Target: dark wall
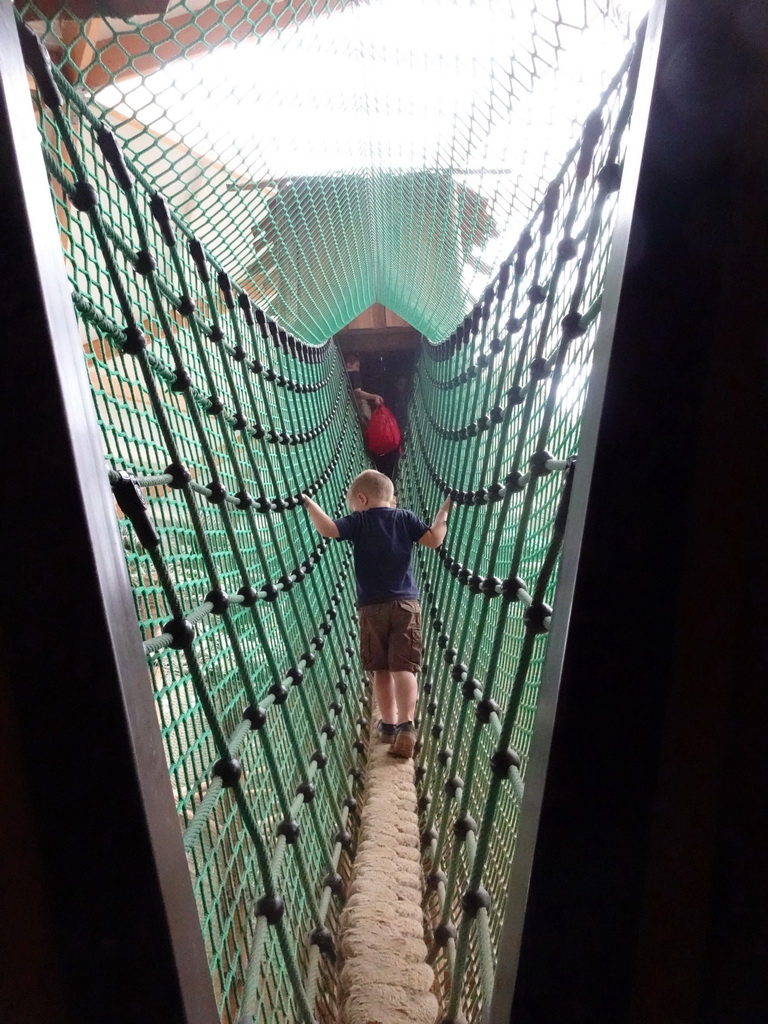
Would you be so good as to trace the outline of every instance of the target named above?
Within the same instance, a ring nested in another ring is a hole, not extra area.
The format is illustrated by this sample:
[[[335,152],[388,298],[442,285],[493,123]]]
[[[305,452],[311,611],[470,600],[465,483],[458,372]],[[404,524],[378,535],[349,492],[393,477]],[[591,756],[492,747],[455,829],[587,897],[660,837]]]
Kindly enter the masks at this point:
[[[646,47],[659,53],[657,73],[639,84],[650,100],[646,135],[636,122],[637,194],[622,214],[606,289],[595,385],[585,423],[552,636],[528,777],[501,961],[510,960],[515,980],[510,1021],[517,1024],[764,1024],[768,1019],[768,637],[768,543],[763,454],[768,448],[768,320],[765,309],[768,238],[768,5],[727,0],[669,0],[662,20],[658,3]]]

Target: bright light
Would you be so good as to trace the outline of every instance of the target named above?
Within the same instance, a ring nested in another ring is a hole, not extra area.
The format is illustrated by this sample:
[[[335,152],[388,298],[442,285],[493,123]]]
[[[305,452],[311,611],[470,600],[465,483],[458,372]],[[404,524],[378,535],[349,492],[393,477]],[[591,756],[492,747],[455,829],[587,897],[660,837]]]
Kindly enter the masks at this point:
[[[517,166],[524,152],[537,164],[556,138],[564,141],[553,149],[560,156],[573,136],[573,122],[583,120],[626,51],[626,37],[611,22],[596,15],[585,32],[584,0],[538,1],[535,13],[516,3],[431,0],[376,0],[234,46],[221,46],[202,58],[174,61],[146,78],[125,79],[98,92],[98,103],[136,118],[155,132],[183,142],[191,137],[199,155],[219,162],[228,146],[238,153],[227,160],[238,175],[262,177],[396,169],[448,166],[471,170]],[[546,18],[560,10],[558,30]],[[511,111],[506,109],[511,88],[515,99]]]
[[[202,176],[208,161],[225,171],[232,187],[247,186],[239,199],[251,222],[259,217],[273,180],[314,175],[357,174],[371,178],[385,171],[449,171],[457,188],[466,187],[484,203],[496,232],[472,250],[456,283],[475,295],[511,248],[546,184],[555,173],[627,52],[629,26],[644,3],[636,0],[371,0],[233,45],[221,45],[204,57],[177,60],[148,76],[122,79],[100,91],[94,99],[106,109],[148,127],[159,151],[180,142],[202,159],[197,172]],[[178,198],[186,215],[202,224],[205,211],[197,204],[194,167],[184,180],[189,194]],[[247,264],[255,258],[251,239],[243,234],[240,222],[224,242]]]

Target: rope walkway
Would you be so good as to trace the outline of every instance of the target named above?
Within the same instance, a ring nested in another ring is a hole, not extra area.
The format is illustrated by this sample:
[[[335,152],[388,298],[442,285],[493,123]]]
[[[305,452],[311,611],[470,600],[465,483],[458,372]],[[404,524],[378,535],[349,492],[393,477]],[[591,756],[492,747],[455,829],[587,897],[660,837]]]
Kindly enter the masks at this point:
[[[51,63],[34,32],[20,29],[97,414],[161,730],[221,1020],[228,1023],[339,1020],[342,989],[360,999],[364,983],[348,953],[365,938],[346,930],[343,972],[336,946],[354,857],[371,851],[372,826],[359,826],[371,708],[359,660],[351,550],[314,534],[299,499],[307,492],[332,515],[343,514],[347,485],[368,464],[346,375],[335,344],[300,338],[254,301],[252,268],[239,248],[215,255],[164,197],[148,168],[130,156],[97,107]],[[418,825],[402,827],[422,852],[423,900],[408,919],[428,923],[413,965],[421,1016],[435,1012],[430,980],[445,1024],[481,1021],[490,1004],[499,934],[548,630],[556,610],[555,587],[589,372],[638,63],[633,49],[611,82],[496,275],[447,339],[422,338],[398,483],[398,501],[429,521],[447,494],[454,502],[445,543],[437,552],[415,549],[425,620],[425,664],[421,678],[414,796],[406,779],[402,815],[418,812]],[[444,314],[425,310],[421,323],[439,322]],[[328,286],[348,288],[343,273]],[[386,828],[376,840],[386,853]],[[405,888],[422,896],[412,877]]]
[[[374,727],[369,751],[353,877],[348,890],[349,896],[340,921],[340,948],[343,958],[341,982],[343,996],[341,1019],[347,1024],[434,1024],[438,1010],[432,968],[428,965],[421,905],[422,883],[419,848],[419,831],[412,763],[387,756],[390,747],[378,742]]]

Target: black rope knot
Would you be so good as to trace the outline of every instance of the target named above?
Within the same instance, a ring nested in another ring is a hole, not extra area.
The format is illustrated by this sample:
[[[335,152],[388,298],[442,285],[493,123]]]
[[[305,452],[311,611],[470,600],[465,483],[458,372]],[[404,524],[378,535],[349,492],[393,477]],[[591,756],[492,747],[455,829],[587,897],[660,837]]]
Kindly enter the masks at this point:
[[[552,368],[547,360],[540,356],[533,359],[529,366],[529,370],[532,380],[536,381],[540,381],[548,378],[552,372]]]
[[[583,324],[581,314],[576,311],[572,311],[565,316],[561,322],[561,326],[564,338],[569,341],[585,334],[586,329]]]
[[[188,370],[182,366],[175,366],[173,372],[174,376],[174,380],[171,386],[171,391],[175,391],[179,395],[185,394],[192,386],[192,377]]]
[[[273,696],[275,705],[279,705],[284,703],[288,696],[288,690],[280,683],[274,683],[269,688],[268,693]]]
[[[449,941],[456,941],[458,937],[458,931],[455,925],[451,923],[439,923],[434,930],[433,935],[435,943],[439,948],[443,948],[448,945]],[[441,871],[439,874],[443,874]]]
[[[353,841],[351,833],[345,829],[339,829],[333,837],[334,844],[340,844],[345,851],[350,852],[353,846]]]
[[[226,307],[231,310],[234,309],[234,296],[231,281],[227,273],[222,270],[217,275],[217,283]]]
[[[136,252],[133,262],[134,271],[141,276],[148,276],[156,271],[157,264],[153,255],[147,249],[143,249]]]
[[[483,724],[488,724],[493,713],[498,715],[501,711],[500,707],[496,702],[489,698],[483,698],[478,703],[476,709],[476,716],[479,722]]]
[[[230,596],[220,587],[216,587],[209,592],[205,598],[205,602],[212,605],[212,613],[216,615],[221,615],[229,608],[230,602]]]
[[[171,214],[169,207],[161,193],[155,191],[150,200],[150,211],[157,224],[164,241],[169,248],[173,248],[176,243],[175,231]]]
[[[217,760],[212,769],[212,775],[221,779],[222,784],[224,788],[230,788],[236,784],[240,779],[242,775],[242,770],[240,762],[234,756]]]
[[[525,611],[524,620],[527,630],[534,634],[541,634],[547,631],[547,626],[544,621],[552,615],[552,608],[543,602],[534,600],[533,604]]]
[[[578,249],[577,244],[572,237],[567,236],[562,238],[557,247],[557,255],[561,260],[566,261],[573,259],[577,254]]]
[[[78,180],[69,194],[70,201],[75,208],[81,212],[88,212],[94,209],[98,203],[98,194],[94,185],[90,182],[86,180]]]
[[[174,618],[163,625],[162,632],[171,636],[171,642],[169,646],[175,650],[183,650],[189,648],[194,640],[196,633],[195,626],[188,620],[184,618]]]
[[[139,355],[147,346],[147,340],[144,334],[135,323],[130,323],[124,328],[125,338],[122,348],[128,355]]]
[[[252,705],[243,710],[243,719],[249,722],[252,731],[257,731],[263,727],[267,719],[267,714],[265,710],[258,705]]]
[[[256,604],[258,597],[258,593],[254,587],[249,585],[247,585],[240,588],[237,594],[243,598],[242,603],[244,607],[250,607]]]
[[[319,926],[312,931],[310,938],[311,944],[317,946],[320,950],[321,954],[334,963],[336,962],[336,956],[332,933],[327,927]]]
[[[474,818],[467,813],[457,818],[454,823],[453,828],[454,835],[462,842],[470,832],[475,833],[477,830],[477,824]]]
[[[547,474],[552,471],[546,464],[554,458],[546,449],[533,454],[530,458],[529,463],[532,476],[539,477]]]
[[[475,889],[467,889],[462,895],[462,908],[465,914],[471,918],[475,918],[478,912],[482,909],[489,910],[491,906],[491,899],[489,894],[482,886]]]
[[[596,178],[600,191],[604,194],[609,194],[615,192],[620,188],[622,177],[622,169],[621,165],[615,162],[608,162],[599,171]]]
[[[427,889],[430,891],[437,891],[439,884],[447,885],[447,875],[442,871],[434,871],[427,876],[426,883]]]
[[[444,789],[446,794],[451,798],[455,798],[456,796],[457,790],[464,788],[464,782],[462,778],[458,776],[453,776],[444,782]]]
[[[504,750],[498,749],[493,754],[489,760],[493,774],[497,777],[503,779],[508,778],[509,771],[512,767],[519,769],[521,762],[519,754],[511,748],[507,748]]]
[[[293,819],[285,819],[278,824],[277,835],[285,838],[287,845],[292,845],[298,838],[301,831],[301,827],[299,822]]]
[[[120,188],[125,192],[131,191],[133,187],[133,178],[126,165],[121,147],[112,131],[101,122],[96,134],[97,143],[111,169]]]
[[[218,505],[224,502],[227,497],[227,492],[225,487],[217,480],[212,480],[206,485],[207,489],[210,493],[207,496],[207,500],[212,504]]]
[[[203,283],[209,283],[210,277],[205,252],[201,242],[196,238],[192,238],[188,244],[188,249],[191,257],[195,265],[198,275]]]
[[[520,577],[507,577],[502,583],[502,592],[505,599],[514,601],[518,599],[518,593],[520,590],[527,591],[525,582]]]
[[[482,683],[476,678],[464,680],[461,688],[462,696],[468,701],[475,701],[475,691],[478,690],[482,691]]]
[[[430,827],[430,828],[423,830],[420,837],[420,845],[422,850],[428,849],[432,844],[438,840],[438,833],[434,827]]]
[[[269,896],[263,895],[254,903],[254,911],[256,916],[260,916],[265,918],[270,926],[273,927],[280,923],[284,914],[285,908],[283,899],[277,895]]]
[[[170,486],[174,489],[179,489],[185,487],[190,483],[192,478],[190,472],[184,464],[179,462],[172,462],[163,472],[171,477]]]
[[[482,594],[487,598],[491,599],[499,596],[502,592],[502,582],[498,577],[490,576],[482,580],[479,589]]]
[[[192,317],[196,310],[196,305],[194,301],[188,293],[182,293],[179,298],[176,307],[179,314],[188,318]]]
[[[328,888],[334,896],[343,896],[343,880],[340,874],[332,872],[325,876],[322,883],[324,888]]]

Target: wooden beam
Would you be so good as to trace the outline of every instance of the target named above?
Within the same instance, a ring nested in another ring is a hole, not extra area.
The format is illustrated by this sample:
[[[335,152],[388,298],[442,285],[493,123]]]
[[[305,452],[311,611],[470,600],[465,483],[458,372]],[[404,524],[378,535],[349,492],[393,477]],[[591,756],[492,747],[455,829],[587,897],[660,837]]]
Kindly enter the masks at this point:
[[[400,350],[414,350],[418,347],[420,339],[420,333],[411,327],[399,328],[394,328],[353,330],[346,329],[336,334],[336,340],[343,352],[355,351],[361,353]]]
[[[69,83],[74,85],[79,82],[83,70],[91,64],[95,55],[95,46],[103,30],[103,23],[100,18],[94,17],[81,24],[71,19],[62,20],[61,31],[61,41],[63,47],[60,66],[62,73]]]
[[[35,11],[50,19],[60,16],[66,20],[85,21],[92,18],[108,17],[126,19],[141,15],[164,14],[168,5],[168,0],[67,0],[66,4],[58,0],[36,0]]]

